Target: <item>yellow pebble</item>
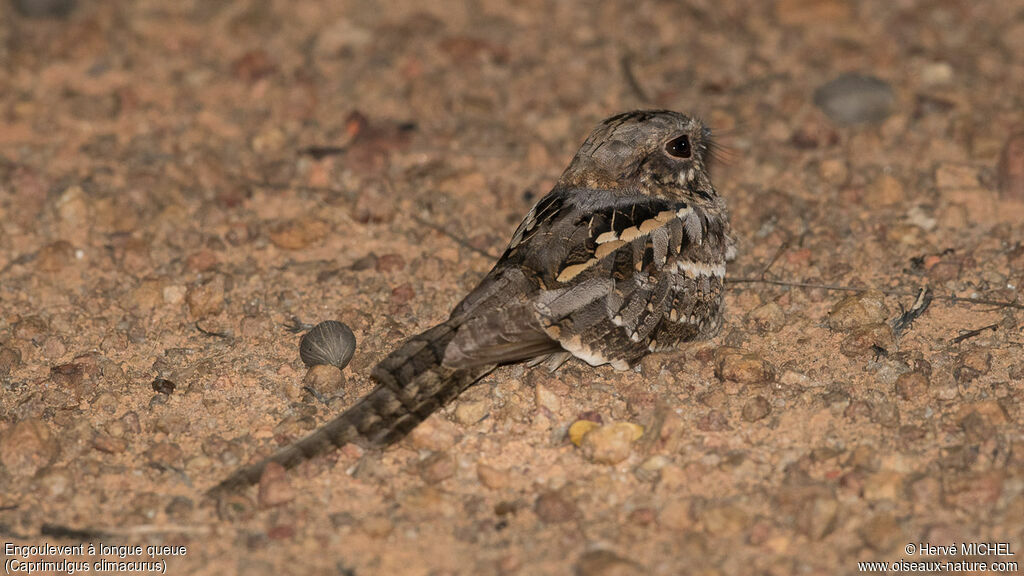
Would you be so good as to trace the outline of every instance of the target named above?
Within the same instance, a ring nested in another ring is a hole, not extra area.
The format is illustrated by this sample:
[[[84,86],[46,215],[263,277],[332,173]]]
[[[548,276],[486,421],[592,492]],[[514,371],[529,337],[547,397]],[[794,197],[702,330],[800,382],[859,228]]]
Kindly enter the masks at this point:
[[[572,443],[578,447],[581,446],[583,436],[594,429],[600,427],[599,423],[587,420],[580,420],[575,422],[569,427],[568,434]]]

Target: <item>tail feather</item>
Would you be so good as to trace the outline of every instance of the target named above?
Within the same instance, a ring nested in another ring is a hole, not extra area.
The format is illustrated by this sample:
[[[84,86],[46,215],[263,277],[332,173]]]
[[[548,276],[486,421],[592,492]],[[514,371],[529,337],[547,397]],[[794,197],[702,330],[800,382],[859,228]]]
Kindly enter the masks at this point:
[[[457,322],[450,320],[409,339],[373,369],[371,377],[379,384],[373,391],[350,408],[303,439],[283,448],[264,460],[241,468],[212,489],[213,493],[244,487],[258,482],[267,464],[274,462],[289,468],[347,443],[358,442],[374,447],[385,447],[401,439],[420,423],[460,394],[465,389],[494,369],[495,365],[453,369],[443,365],[444,353],[458,326]]]

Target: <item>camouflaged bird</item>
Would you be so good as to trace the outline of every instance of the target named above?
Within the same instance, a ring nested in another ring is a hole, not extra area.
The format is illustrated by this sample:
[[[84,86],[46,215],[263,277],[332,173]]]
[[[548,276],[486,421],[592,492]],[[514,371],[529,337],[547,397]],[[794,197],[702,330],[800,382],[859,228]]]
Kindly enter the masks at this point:
[[[606,364],[623,371],[651,352],[670,349],[682,342],[710,337],[720,329],[725,265],[735,252],[726,206],[713,187],[707,168],[712,152],[711,131],[698,120],[670,111],[635,111],[614,116],[600,123],[585,141],[553,189],[533,207],[490,272],[455,308],[448,320],[407,340],[372,370],[377,388],[348,410],[301,441],[283,448],[267,460],[240,469],[217,487],[223,489],[257,482],[266,464],[272,461],[288,467],[351,441],[382,447],[393,443],[497,366],[527,361],[546,362],[554,370],[571,355],[593,366]]]

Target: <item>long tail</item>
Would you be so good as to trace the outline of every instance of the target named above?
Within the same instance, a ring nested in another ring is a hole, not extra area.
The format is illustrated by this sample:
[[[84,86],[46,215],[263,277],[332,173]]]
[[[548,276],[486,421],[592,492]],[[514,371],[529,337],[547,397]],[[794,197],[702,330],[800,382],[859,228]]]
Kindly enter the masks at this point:
[[[370,376],[379,384],[375,389],[343,413],[304,438],[279,450],[263,461],[240,468],[209,492],[216,493],[257,483],[268,463],[275,462],[289,468],[347,443],[358,441],[370,446],[385,447],[399,440],[433,413],[456,397],[465,389],[494,369],[495,365],[458,369],[442,366],[445,350],[460,324],[450,320],[411,338],[377,365]]]

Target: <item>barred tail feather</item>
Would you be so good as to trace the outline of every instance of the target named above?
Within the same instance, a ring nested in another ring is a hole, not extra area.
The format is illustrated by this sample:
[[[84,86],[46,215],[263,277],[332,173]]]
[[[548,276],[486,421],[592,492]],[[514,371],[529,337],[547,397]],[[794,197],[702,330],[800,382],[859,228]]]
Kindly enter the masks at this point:
[[[274,462],[288,468],[351,442],[361,442],[374,447],[385,447],[399,440],[433,413],[452,400],[468,387],[494,369],[494,365],[454,369],[442,365],[446,348],[458,327],[458,322],[450,320],[411,338],[376,366],[371,376],[379,384],[373,391],[343,413],[304,438],[279,450],[267,459],[241,468],[212,489],[213,493],[244,487],[258,482],[267,464]]]

